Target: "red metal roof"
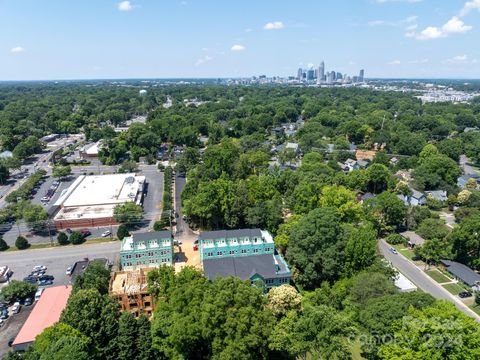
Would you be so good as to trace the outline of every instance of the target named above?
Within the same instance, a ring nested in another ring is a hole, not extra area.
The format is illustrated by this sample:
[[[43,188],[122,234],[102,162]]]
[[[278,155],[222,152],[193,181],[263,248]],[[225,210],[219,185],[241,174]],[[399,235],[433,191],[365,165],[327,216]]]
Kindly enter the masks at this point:
[[[59,320],[61,313],[66,306],[69,297],[73,287],[69,286],[60,286],[45,288],[40,298],[18,334],[13,342],[13,346],[33,342],[37,336],[46,328],[51,326]]]

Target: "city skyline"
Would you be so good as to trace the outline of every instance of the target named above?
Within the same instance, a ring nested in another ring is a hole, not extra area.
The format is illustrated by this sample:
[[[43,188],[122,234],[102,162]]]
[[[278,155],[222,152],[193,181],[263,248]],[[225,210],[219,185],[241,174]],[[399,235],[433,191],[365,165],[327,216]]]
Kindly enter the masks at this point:
[[[310,63],[317,64],[323,59],[328,64],[335,64],[335,72],[357,74],[359,69],[368,68],[368,78],[480,78],[480,50],[477,45],[480,35],[477,24],[480,17],[480,0],[455,0],[440,4],[431,0],[392,0],[326,1],[319,4],[313,1],[289,2],[264,1],[260,3],[249,1],[222,2],[218,0],[200,1],[168,1],[160,3],[147,0],[117,1],[71,1],[67,3],[57,0],[42,2],[31,0],[2,0],[0,4],[0,80],[37,80],[139,78],[236,78],[262,74],[285,77],[294,75],[299,67],[306,68]]]

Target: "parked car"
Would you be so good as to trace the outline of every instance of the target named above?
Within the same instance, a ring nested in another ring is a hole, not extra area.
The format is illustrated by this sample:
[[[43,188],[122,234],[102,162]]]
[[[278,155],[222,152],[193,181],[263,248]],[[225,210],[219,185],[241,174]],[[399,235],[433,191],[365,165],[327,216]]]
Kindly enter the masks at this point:
[[[108,230],[106,231],[105,231],[100,235],[103,237],[107,237],[112,235],[112,233]]]
[[[396,249],[392,247],[388,250],[390,250],[390,252],[394,253],[392,254],[397,254],[398,253]]]
[[[68,276],[72,275],[73,269],[73,268],[74,267],[71,266],[67,267],[66,271],[66,275],[70,275]]]
[[[14,303],[11,310],[13,314],[18,314],[20,311],[21,307],[20,302],[18,302],[18,301]]]
[[[25,298],[24,303],[25,306],[29,306],[32,305],[33,301],[32,298],[28,297],[29,298]]]
[[[472,296],[472,293],[467,291],[462,291],[464,292],[460,292],[459,295],[460,298],[467,298]]]
[[[33,270],[36,271],[40,271],[44,270],[43,271],[47,270],[47,267],[43,265],[37,265],[33,267]]]
[[[48,280],[52,281],[54,280],[54,276],[52,275],[43,275],[41,276],[37,279],[42,280]]]
[[[36,284],[37,282],[37,278],[29,276],[27,277],[26,277],[22,280],[25,282],[32,284]]]
[[[42,286],[52,285],[54,283],[52,282],[54,281],[45,279],[43,280],[39,280],[38,284]]]
[[[70,234],[73,232],[70,228],[67,228],[66,231],[69,235]]]
[[[81,235],[85,237],[90,236],[88,235],[92,235],[91,234],[90,230],[86,229],[81,229],[83,230],[80,230]]]
[[[193,251],[198,251],[198,245],[194,245],[193,247]]]
[[[41,198],[41,202],[48,203],[50,200],[50,198],[46,196],[45,196]]]
[[[38,301],[40,298],[44,290],[44,288],[38,288],[36,292],[34,297],[35,301]]]
[[[0,312],[0,319],[4,320],[8,318],[8,311],[9,310],[5,309],[4,310]]]

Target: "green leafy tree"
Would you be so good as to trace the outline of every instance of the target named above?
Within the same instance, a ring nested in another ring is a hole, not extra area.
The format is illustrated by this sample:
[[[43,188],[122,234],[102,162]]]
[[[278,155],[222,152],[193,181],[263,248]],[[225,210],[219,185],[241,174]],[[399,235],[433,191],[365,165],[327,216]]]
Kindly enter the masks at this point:
[[[80,275],[76,277],[73,288],[73,291],[76,292],[80,290],[92,289],[96,289],[100,294],[108,294],[110,276],[110,272],[105,266],[102,262],[96,261],[92,261],[88,266],[84,272]]]
[[[349,190],[342,186],[326,186],[322,188],[319,204],[322,207],[330,207],[336,209],[338,215],[342,222],[355,222],[360,220],[362,212],[361,211],[361,206],[357,201],[355,192]]]
[[[1,293],[1,297],[8,302],[10,302],[20,297],[20,299],[33,296],[37,288],[36,284],[31,284],[26,282],[15,280],[11,280],[7,285],[3,287]]]
[[[116,222],[124,224],[131,225],[137,223],[143,218],[143,208],[139,205],[138,205],[133,202],[129,202],[117,205],[114,209],[114,213],[113,216]]]
[[[367,217],[373,222],[380,231],[390,231],[402,224],[405,220],[407,209],[402,200],[399,199],[394,193],[388,192],[384,192],[374,198],[365,201],[364,206],[367,213]]]
[[[70,235],[69,241],[70,239],[71,244],[76,245],[77,245],[81,244],[85,242],[85,237],[78,231],[73,231]]]
[[[386,166],[378,163],[375,163],[367,168],[366,173],[368,180],[367,186],[368,190],[376,194],[380,193],[388,189],[390,181],[391,174]]]
[[[295,311],[291,311],[282,319],[275,326],[269,340],[269,347],[281,354],[285,354],[292,358],[307,359],[310,357],[317,359],[346,359],[351,358],[351,343],[350,339],[356,334],[356,330],[351,319],[344,313],[339,312],[332,308],[324,305],[317,306],[307,306],[300,314]]]
[[[57,241],[59,245],[65,245],[69,244],[69,240],[67,235],[63,232],[59,232],[57,236]]]
[[[416,231],[418,235],[419,235],[425,239],[444,239],[450,232],[449,228],[445,224],[443,220],[439,219],[428,218],[422,221]]]
[[[7,181],[9,177],[9,170],[6,165],[5,165],[2,163],[0,163],[0,185],[4,185]]]
[[[335,210],[330,208],[320,208],[312,211],[302,218],[294,227],[291,234],[288,248],[286,253],[286,257],[293,270],[295,278],[298,282],[307,288],[313,288],[320,285],[324,280],[334,280],[339,277],[344,261],[342,254],[345,246],[345,241],[340,222]]]
[[[476,214],[462,221],[459,226],[455,228],[447,238],[452,247],[452,250],[455,260],[477,269],[480,269],[480,214]]]
[[[118,330],[118,324],[119,310],[117,302],[107,295],[102,295],[95,289],[87,289],[85,290],[80,290],[72,294],[61,316],[60,321],[77,329],[84,334],[88,334],[91,339],[100,358],[113,360],[117,358],[116,343],[116,338]]]
[[[28,241],[25,237],[21,236],[18,236],[15,242],[15,246],[16,246],[18,250],[22,250],[26,249],[30,247],[30,245]]]
[[[45,229],[45,226],[48,226],[47,222],[48,218],[48,214],[44,208],[40,205],[28,203],[24,205],[22,217],[30,228],[34,231],[40,231]]]
[[[137,321],[134,317],[132,313],[128,312],[123,312],[120,317],[118,323],[118,333],[117,337],[118,357],[119,360],[125,360],[136,359],[138,353],[139,347],[137,347],[136,336],[137,338]]]
[[[117,236],[119,240],[123,240],[126,237],[130,236],[130,234],[126,225],[124,224],[122,224],[118,227],[117,232]]]
[[[378,272],[365,271],[358,274],[349,281],[348,294],[348,298],[351,304],[362,309],[369,300],[387,295],[395,294],[396,290],[392,280],[385,275]]]
[[[285,316],[289,311],[294,310],[299,310],[301,306],[301,302],[302,298],[296,289],[290,285],[286,284],[270,289],[268,293],[268,307],[274,315],[278,317]]]
[[[30,356],[36,359],[44,360],[51,359],[62,360],[60,359],[79,360],[87,360],[92,358],[94,354],[91,349],[92,340],[73,327],[64,323],[58,323],[45,329],[41,334],[36,337],[35,342],[31,350],[26,357],[30,358]]]
[[[344,252],[345,259],[344,272],[347,275],[352,275],[355,273],[367,268],[373,264],[376,258],[377,231],[370,224],[357,229],[353,229],[347,241]]]
[[[58,178],[64,178],[70,176],[72,173],[71,167],[68,165],[64,166],[58,165],[53,168],[52,176]]]
[[[378,355],[380,359],[390,359],[394,358],[427,360],[432,359],[473,359],[477,357],[480,347],[480,326],[474,319],[467,316],[456,309],[454,305],[448,302],[439,300],[434,305],[421,309],[410,308],[407,316],[395,322],[393,326],[394,340],[380,347]]]
[[[415,254],[421,258],[425,260],[428,265],[432,263],[438,263],[441,259],[450,257],[449,246],[448,242],[442,239],[433,238],[425,241],[422,245],[415,247]]]
[[[5,240],[0,236],[0,251],[5,251],[9,249],[9,247]]]

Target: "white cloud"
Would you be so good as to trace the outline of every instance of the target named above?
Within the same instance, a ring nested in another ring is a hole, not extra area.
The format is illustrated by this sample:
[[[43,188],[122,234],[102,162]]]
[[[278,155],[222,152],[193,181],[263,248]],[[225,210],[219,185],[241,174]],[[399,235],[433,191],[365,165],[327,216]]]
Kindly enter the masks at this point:
[[[464,33],[470,31],[473,27],[466,24],[456,16],[454,16],[440,28],[438,27],[430,26],[426,28],[416,35],[416,38],[420,40],[428,40],[442,38],[449,36],[451,34],[457,34]]]
[[[398,27],[417,22],[418,16],[409,16],[409,17],[396,21],[376,20],[370,21],[366,24],[369,26],[387,26]],[[415,26],[413,25],[408,25],[411,26]]]
[[[233,51],[237,52],[246,50],[246,47],[242,45],[238,44],[236,44],[231,47],[231,51]]]
[[[195,66],[199,66],[209,61],[213,60],[213,57],[206,55],[200,58],[195,62]]]
[[[390,65],[400,65],[401,63],[401,61],[399,60],[394,60],[388,63]]]
[[[246,28],[244,31],[247,33],[252,32],[252,29],[250,28]]]
[[[408,26],[404,29],[407,31],[413,31],[417,29],[418,27],[418,25],[416,24]]]
[[[477,63],[477,59],[474,59],[470,60],[466,54],[462,54],[464,55],[458,55],[452,58],[447,59],[443,61],[443,63],[448,64],[475,64]]]
[[[118,4],[118,9],[119,11],[123,11],[125,12],[133,10],[133,6],[130,1],[123,1],[119,3]]]
[[[409,61],[409,64],[424,64],[429,62],[429,59],[427,58],[424,59],[416,60]]]
[[[470,11],[476,9],[480,11],[480,0],[473,0],[471,1],[467,1],[462,9],[459,14],[459,16],[463,16],[467,15]]]
[[[278,21],[274,21],[276,22],[270,22],[264,25],[264,29],[267,30],[275,30],[282,29],[285,27],[283,23],[284,22]]]
[[[22,53],[26,51],[25,48],[24,48],[20,46],[15,46],[17,47],[13,47],[10,51],[12,53]]]

